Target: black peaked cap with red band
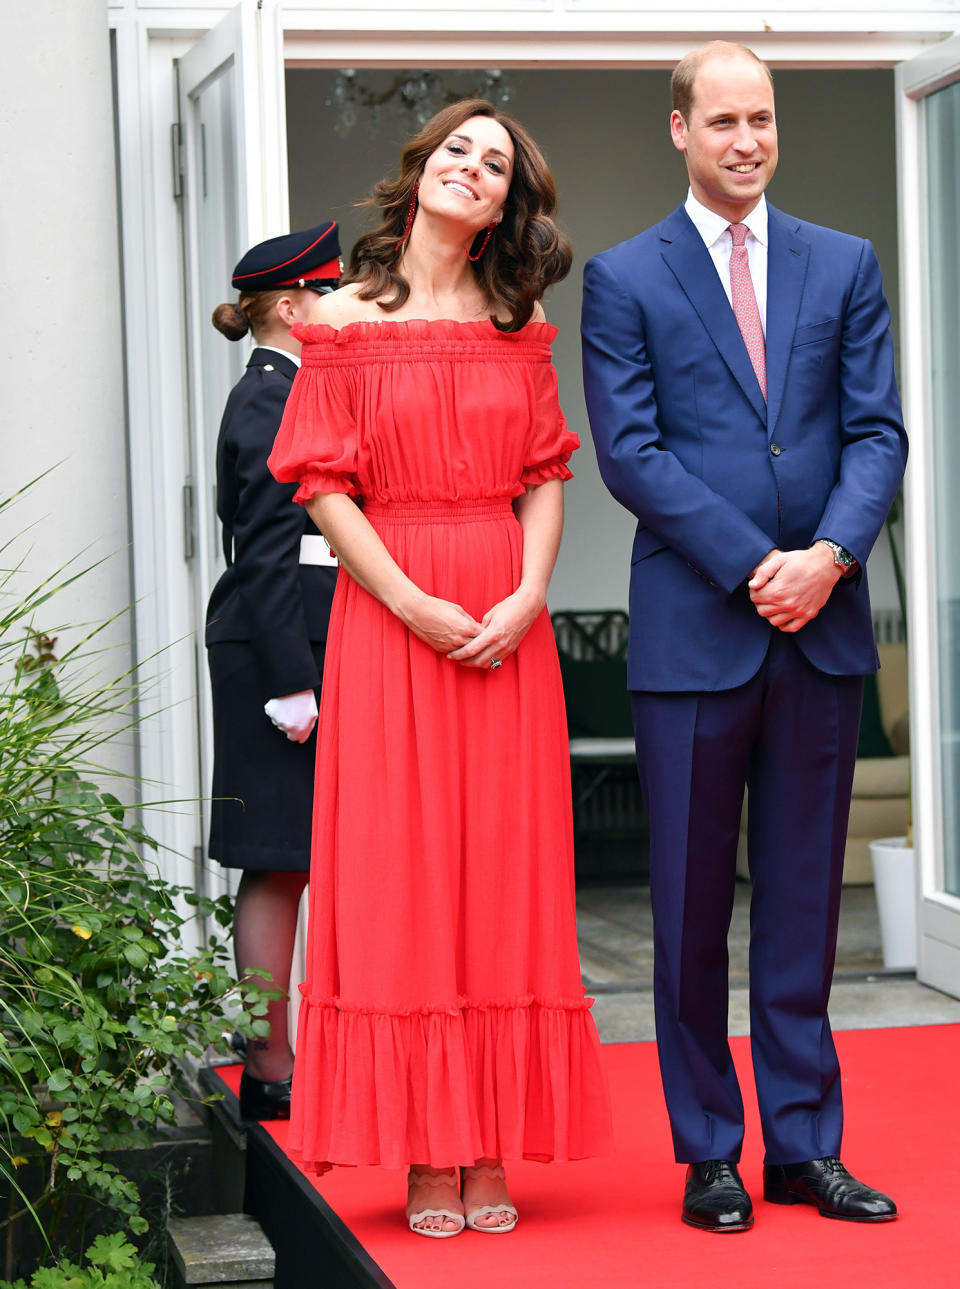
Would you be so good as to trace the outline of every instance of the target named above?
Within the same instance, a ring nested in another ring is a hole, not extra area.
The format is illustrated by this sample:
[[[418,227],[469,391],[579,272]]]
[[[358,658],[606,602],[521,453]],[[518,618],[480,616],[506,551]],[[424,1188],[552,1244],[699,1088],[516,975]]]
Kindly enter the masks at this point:
[[[241,292],[305,287],[321,292],[337,285],[342,272],[337,221],[328,221],[306,231],[294,232],[266,240],[247,251],[233,270],[232,286]]]

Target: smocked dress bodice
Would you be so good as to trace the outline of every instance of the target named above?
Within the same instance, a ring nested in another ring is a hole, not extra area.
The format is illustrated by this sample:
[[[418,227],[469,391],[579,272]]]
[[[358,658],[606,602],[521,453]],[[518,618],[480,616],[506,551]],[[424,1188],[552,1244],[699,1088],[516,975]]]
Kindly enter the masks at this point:
[[[500,333],[490,321],[385,321],[352,323],[338,330],[321,323],[297,326],[292,333],[303,344],[302,361],[270,462],[277,479],[300,484],[296,499],[305,502],[316,492],[342,492],[381,503],[514,498],[528,485],[572,477],[565,463],[580,441],[567,427],[557,399],[557,380],[549,349],[557,329],[545,323],[529,323],[517,333]]]

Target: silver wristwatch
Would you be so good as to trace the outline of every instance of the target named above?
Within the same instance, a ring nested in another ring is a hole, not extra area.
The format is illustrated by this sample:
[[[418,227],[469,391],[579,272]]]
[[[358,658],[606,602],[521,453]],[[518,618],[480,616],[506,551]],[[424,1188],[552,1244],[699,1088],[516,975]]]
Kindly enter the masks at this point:
[[[821,538],[816,541],[826,545],[833,551],[835,566],[841,570],[841,575],[849,575],[857,566],[857,560],[852,554],[838,543],[826,538]]]

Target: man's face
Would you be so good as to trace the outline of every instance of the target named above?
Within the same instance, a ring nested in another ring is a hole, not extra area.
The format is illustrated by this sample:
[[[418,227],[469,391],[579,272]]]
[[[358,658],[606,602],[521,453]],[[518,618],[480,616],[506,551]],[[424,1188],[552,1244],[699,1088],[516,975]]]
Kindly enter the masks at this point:
[[[707,207],[732,222],[739,222],[755,207],[776,169],[778,152],[773,90],[764,67],[745,55],[715,55],[707,58],[697,71],[689,122],[674,110],[670,123],[673,144],[684,153],[693,196]]]

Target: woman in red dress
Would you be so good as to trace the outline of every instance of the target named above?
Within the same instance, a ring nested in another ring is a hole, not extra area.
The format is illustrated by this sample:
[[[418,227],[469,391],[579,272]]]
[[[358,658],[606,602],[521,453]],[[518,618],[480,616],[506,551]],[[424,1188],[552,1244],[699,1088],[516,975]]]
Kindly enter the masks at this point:
[[[278,480],[299,483],[298,495],[342,562],[330,623],[319,726],[308,948],[293,1089],[290,1147],[303,1166],[319,1172],[334,1164],[380,1164],[408,1169],[407,1220],[417,1234],[448,1238],[465,1228],[505,1234],[518,1220],[506,1187],[503,1159],[569,1160],[610,1151],[609,1109],[598,1038],[583,990],[577,954],[568,748],[559,668],[545,598],[560,541],[566,461],[578,443],[561,414],[540,296],[570,270],[570,247],[553,222],[556,189],[542,156],[522,127],[483,101],[469,101],[444,109],[405,147],[399,178],[373,190],[384,223],[357,243],[341,290],[316,302],[310,324],[296,328],[303,358],[269,464]]]

